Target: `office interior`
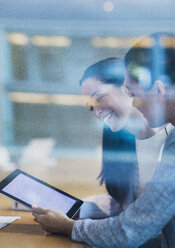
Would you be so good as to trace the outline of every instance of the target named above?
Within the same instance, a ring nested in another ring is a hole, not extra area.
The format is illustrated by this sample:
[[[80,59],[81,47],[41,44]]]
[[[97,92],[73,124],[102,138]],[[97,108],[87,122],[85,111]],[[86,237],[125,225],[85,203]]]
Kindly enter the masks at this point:
[[[85,104],[82,97],[79,82],[84,70],[91,64],[103,59],[116,56],[122,58],[131,46],[143,35],[158,31],[175,32],[174,5],[173,1],[154,1],[148,0],[141,3],[135,0],[130,1],[114,0],[109,1],[101,0],[74,1],[68,0],[54,1],[22,1],[18,0],[6,1],[0,0],[0,7],[0,131],[0,181],[17,167],[67,192],[81,198],[95,194],[101,194],[106,192],[105,187],[99,185],[97,178],[100,172],[102,164],[102,137],[103,123],[95,119]],[[173,49],[173,37],[166,43]]]

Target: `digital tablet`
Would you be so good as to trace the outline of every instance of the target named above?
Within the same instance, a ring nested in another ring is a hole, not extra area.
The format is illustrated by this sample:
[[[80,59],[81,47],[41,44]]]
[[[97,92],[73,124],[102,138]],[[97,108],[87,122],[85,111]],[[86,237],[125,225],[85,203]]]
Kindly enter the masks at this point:
[[[23,204],[29,208],[31,208],[33,204],[47,208],[56,210],[60,211],[66,215],[71,218],[75,215],[78,210],[83,203],[81,200],[50,185],[45,182],[26,173],[18,169],[7,176],[4,180],[0,182],[0,193],[14,200]]]

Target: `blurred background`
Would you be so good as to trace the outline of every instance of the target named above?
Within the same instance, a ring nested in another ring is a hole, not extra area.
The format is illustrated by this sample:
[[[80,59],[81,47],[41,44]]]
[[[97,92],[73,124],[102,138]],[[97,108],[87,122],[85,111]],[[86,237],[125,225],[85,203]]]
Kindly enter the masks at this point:
[[[101,163],[102,124],[95,119],[82,100],[79,82],[84,70],[91,64],[108,57],[116,56],[122,58],[126,52],[137,40],[139,36],[159,31],[175,31],[175,7],[174,0],[147,0],[143,1],[133,0],[113,0],[109,1],[101,0],[0,0],[0,156],[1,178],[9,172],[16,168],[21,168],[53,184],[64,185],[64,189],[71,191],[74,183],[78,181],[93,191],[96,185],[96,178],[100,171]],[[85,190],[82,192],[78,196],[86,196]],[[95,192],[102,192],[97,188]],[[65,188],[65,179],[67,183]]]

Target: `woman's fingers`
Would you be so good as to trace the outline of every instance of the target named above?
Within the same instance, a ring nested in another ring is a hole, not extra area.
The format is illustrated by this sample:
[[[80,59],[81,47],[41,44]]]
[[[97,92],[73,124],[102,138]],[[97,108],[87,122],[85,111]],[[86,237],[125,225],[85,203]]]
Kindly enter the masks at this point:
[[[48,211],[49,210],[40,206],[38,206],[34,204],[33,206],[32,204],[32,209],[33,211],[38,213],[39,214],[46,214]]]

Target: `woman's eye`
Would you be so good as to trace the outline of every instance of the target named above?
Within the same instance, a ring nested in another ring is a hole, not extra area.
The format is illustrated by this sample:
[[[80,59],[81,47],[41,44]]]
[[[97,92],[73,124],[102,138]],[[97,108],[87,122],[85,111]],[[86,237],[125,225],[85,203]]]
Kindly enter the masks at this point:
[[[103,99],[104,95],[101,96],[96,99],[98,103]]]

